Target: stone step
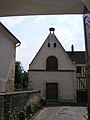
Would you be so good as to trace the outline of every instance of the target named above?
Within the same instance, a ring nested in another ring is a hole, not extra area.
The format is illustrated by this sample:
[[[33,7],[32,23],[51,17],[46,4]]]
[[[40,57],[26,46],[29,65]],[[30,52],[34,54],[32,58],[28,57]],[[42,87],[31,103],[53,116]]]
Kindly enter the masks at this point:
[[[46,106],[50,107],[51,106],[59,106],[60,105],[59,102],[46,102]]]
[[[88,104],[84,103],[80,103],[70,102],[64,102],[52,101],[46,101],[46,106],[86,106]]]

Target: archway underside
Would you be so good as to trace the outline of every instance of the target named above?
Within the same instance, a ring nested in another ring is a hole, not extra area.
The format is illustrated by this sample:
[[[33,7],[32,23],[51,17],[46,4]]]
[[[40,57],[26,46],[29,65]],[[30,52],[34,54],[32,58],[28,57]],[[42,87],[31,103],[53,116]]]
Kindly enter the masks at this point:
[[[88,0],[8,0],[8,2],[3,1],[5,0],[0,0],[0,16],[13,16],[28,15],[45,15],[60,14],[81,14],[90,12],[90,1]]]

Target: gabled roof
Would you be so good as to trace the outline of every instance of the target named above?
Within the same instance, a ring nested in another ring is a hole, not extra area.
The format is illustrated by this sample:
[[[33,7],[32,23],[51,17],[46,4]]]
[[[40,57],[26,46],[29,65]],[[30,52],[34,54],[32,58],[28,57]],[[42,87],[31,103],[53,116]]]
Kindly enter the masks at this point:
[[[58,70],[74,70],[74,66],[75,67],[70,59],[67,54],[65,50],[57,38],[54,33],[55,29],[53,28],[51,28],[49,29],[50,33],[45,41],[41,47],[32,61],[29,65],[29,69],[34,70],[40,69],[41,70],[45,70],[46,68],[46,61],[49,56],[55,56],[58,60]],[[50,47],[47,45],[50,44]],[[56,47],[53,45],[56,44]]]
[[[48,56],[53,55],[57,56],[59,59],[63,59],[59,61],[60,63],[60,64],[64,62],[65,59],[66,61],[65,65],[66,64],[67,64],[71,65],[72,63],[79,64],[86,64],[85,51],[74,51],[74,46],[71,47],[73,47],[72,50],[73,51],[65,51],[65,50],[57,38],[54,33],[55,29],[53,28],[51,28],[49,29],[50,33],[47,38],[44,42],[42,46],[41,47],[32,61],[29,65],[29,66],[32,70],[33,63],[35,65],[36,63],[36,66],[42,63],[37,62],[37,58],[39,58],[40,61],[44,56],[45,60],[47,55],[48,58]],[[56,49],[51,46],[50,48],[47,47],[48,43],[51,44],[55,43],[59,46],[56,47]],[[54,50],[54,53],[52,53],[52,50]],[[43,49],[43,53],[41,52]]]
[[[69,57],[72,61],[74,63],[75,61],[75,64],[86,64],[85,51],[72,51],[74,52],[70,51],[67,51],[67,53]]]
[[[54,33],[55,29],[53,28],[49,28],[50,33],[49,34],[44,42],[38,51],[29,65],[30,66],[36,58],[40,52],[46,42],[50,39],[51,39],[52,36],[55,40],[56,38],[56,42],[57,40],[58,42],[62,47],[64,51],[65,51],[65,50],[57,38]],[[53,31],[53,34],[51,34],[51,31]]]
[[[4,35],[11,41],[15,44],[22,43],[8,30],[0,21],[0,32]]]

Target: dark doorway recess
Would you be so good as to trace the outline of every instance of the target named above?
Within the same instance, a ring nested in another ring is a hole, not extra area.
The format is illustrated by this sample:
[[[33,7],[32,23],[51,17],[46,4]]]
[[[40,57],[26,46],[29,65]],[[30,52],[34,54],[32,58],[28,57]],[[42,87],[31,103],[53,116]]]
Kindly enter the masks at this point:
[[[77,90],[77,102],[80,103],[87,103],[87,90]]]
[[[58,100],[58,83],[46,83],[46,99],[49,100]]]

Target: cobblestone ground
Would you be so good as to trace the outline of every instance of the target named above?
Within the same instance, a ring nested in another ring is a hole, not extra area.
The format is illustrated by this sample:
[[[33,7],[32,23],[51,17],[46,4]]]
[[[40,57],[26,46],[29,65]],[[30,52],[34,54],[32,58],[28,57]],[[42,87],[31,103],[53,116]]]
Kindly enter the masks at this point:
[[[87,108],[85,107],[72,107],[67,106],[63,107],[48,107],[43,109],[33,120],[88,120],[86,119],[87,117]]]

